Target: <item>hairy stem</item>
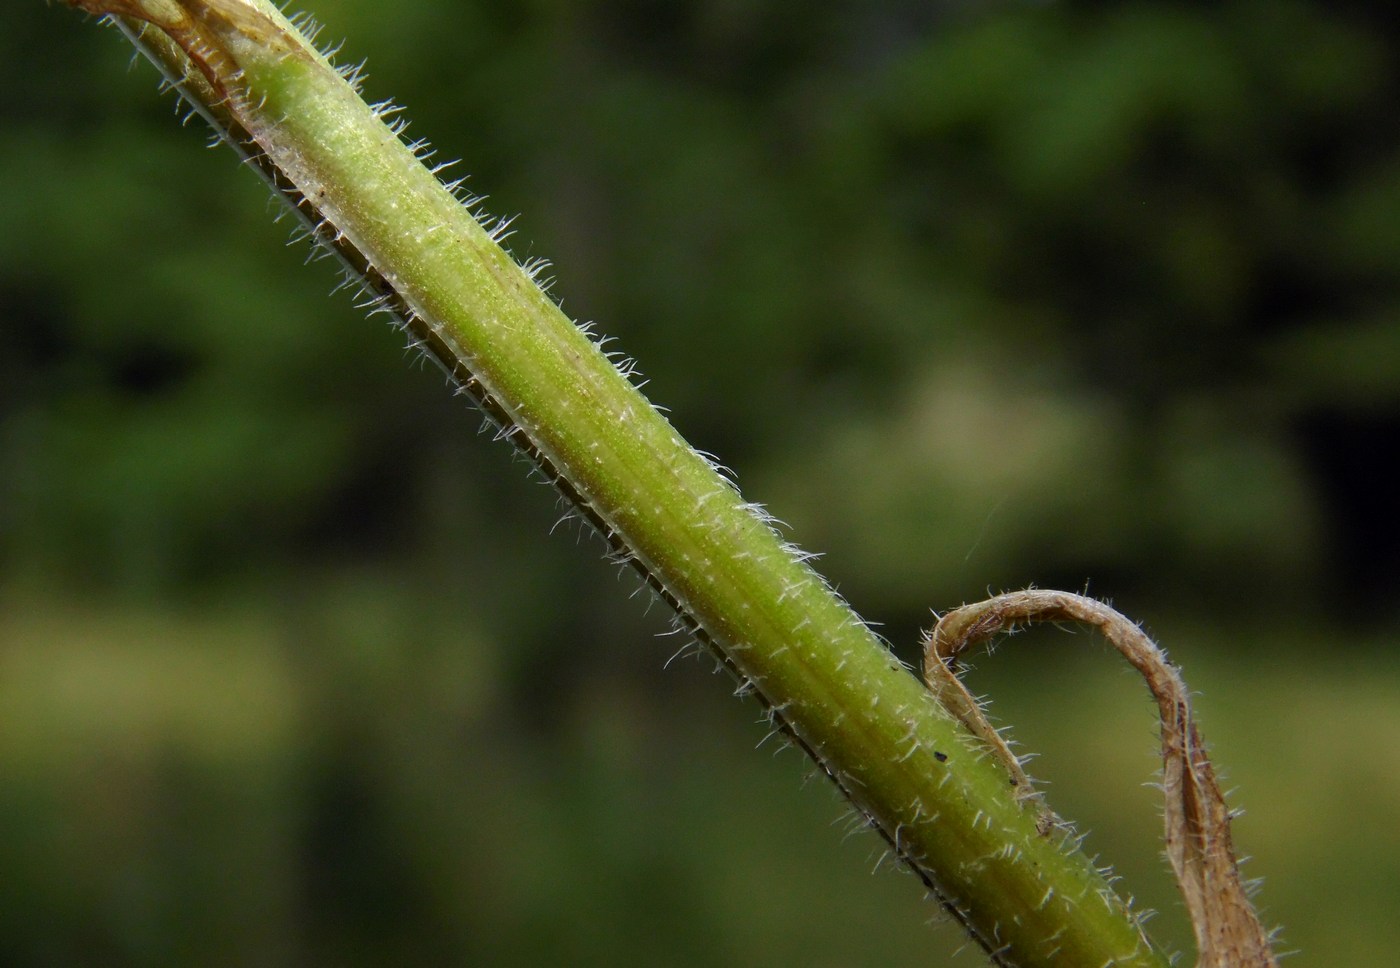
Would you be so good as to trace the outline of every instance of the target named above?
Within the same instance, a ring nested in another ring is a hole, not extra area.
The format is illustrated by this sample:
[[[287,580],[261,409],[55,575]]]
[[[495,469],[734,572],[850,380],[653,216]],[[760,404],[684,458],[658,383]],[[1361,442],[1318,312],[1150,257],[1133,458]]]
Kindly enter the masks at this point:
[[[564,315],[480,222],[287,20],[265,0],[72,0],[77,7],[146,23],[133,36],[236,143],[252,145],[253,159],[353,270],[379,307],[395,316],[579,509],[766,707],[776,722],[829,776],[998,964],[1086,966],[1166,964],[1089,859],[1036,828],[1036,814],[1018,802],[999,767],[723,476],[689,446],[587,334]]]

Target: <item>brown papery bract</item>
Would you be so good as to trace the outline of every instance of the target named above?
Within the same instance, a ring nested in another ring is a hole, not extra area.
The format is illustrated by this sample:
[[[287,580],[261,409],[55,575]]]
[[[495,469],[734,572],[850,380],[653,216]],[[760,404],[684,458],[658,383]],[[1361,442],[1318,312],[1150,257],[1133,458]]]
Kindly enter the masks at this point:
[[[1188,690],[1178,671],[1141,628],[1110,607],[1086,596],[1058,591],[1031,589],[1001,595],[947,612],[929,633],[925,646],[924,674],[927,684],[945,706],[1002,761],[1021,797],[1035,802],[1041,831],[1048,833],[1060,824],[1034,789],[1017,758],[983,713],[980,705],[953,672],[958,655],[997,634],[1029,623],[1075,621],[1094,627],[1140,672],[1158,704],[1161,727],[1166,851],[1191,918],[1198,948],[1198,968],[1266,968],[1277,964],[1268,935],[1260,923],[1241,877],[1231,841],[1229,810],[1193,718]]]

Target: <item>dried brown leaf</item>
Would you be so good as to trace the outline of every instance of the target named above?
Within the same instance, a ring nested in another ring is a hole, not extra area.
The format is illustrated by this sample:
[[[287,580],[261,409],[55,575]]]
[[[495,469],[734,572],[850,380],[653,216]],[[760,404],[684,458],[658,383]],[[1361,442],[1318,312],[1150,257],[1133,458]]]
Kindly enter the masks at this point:
[[[1042,831],[1048,833],[1058,822],[1041,799],[1001,735],[989,723],[980,706],[953,671],[958,655],[998,633],[1029,623],[1074,621],[1095,627],[1142,675],[1157,702],[1161,724],[1166,851],[1191,918],[1197,943],[1199,968],[1266,968],[1277,964],[1269,939],[1258,918],[1241,877],[1231,841],[1229,811],[1193,717],[1188,690],[1177,669],[1141,629],[1117,611],[1094,599],[1066,592],[1033,589],[1005,594],[948,612],[934,627],[926,642],[924,672],[926,682],[944,704],[1005,765],[1020,796],[1036,803]]]

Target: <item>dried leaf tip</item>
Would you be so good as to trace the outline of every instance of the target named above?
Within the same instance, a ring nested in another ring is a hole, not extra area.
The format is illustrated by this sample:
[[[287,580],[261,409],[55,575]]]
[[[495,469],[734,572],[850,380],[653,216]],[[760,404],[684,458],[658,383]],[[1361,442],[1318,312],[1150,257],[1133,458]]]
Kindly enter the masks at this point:
[[[1140,627],[1109,606],[1085,596],[1057,591],[1032,589],[1006,594],[950,611],[941,618],[927,637],[924,670],[926,682],[942,703],[984,744],[1009,772],[1021,798],[1036,796],[1019,762],[952,669],[956,658],[965,650],[999,633],[1029,623],[1075,621],[1094,627],[1138,670],[1158,703],[1161,728],[1166,851],[1191,918],[1198,948],[1198,968],[1273,968],[1277,964],[1268,935],[1257,916],[1240,875],[1229,832],[1231,815],[1193,717],[1189,693],[1178,671]],[[1053,814],[1040,803],[1042,831],[1054,826]]]

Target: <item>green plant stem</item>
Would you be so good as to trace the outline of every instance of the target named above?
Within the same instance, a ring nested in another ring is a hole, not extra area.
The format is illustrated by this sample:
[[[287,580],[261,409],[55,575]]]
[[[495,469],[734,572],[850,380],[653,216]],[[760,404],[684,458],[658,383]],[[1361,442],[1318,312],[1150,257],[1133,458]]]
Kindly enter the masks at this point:
[[[919,682],[714,467],[690,447],[585,333],[563,314],[460,202],[286,20],[265,0],[86,0],[80,7],[147,20],[142,42],[172,76],[190,78],[189,92],[215,117],[254,140],[264,165],[302,211],[324,220],[323,233],[458,380],[682,616],[682,620],[757,696],[783,730],[815,760],[965,927],[1002,965],[1165,965],[1127,909],[1086,857],[1056,837],[1038,833],[1035,813],[1016,801],[1004,772],[973,743]]]

